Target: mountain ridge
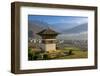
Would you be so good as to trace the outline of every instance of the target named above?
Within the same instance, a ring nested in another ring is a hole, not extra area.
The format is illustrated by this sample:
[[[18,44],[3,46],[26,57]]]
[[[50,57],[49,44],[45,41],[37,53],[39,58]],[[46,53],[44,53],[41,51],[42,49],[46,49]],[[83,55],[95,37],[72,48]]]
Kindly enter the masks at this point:
[[[75,27],[68,29],[59,32],[59,30],[57,31],[57,29],[58,27],[55,26],[55,27],[52,27],[52,25],[50,25],[51,24],[45,23],[45,22],[41,22],[41,21],[30,21],[28,22],[28,36],[29,38],[42,38],[35,33],[41,32],[40,31],[49,27],[52,29],[58,32],[61,33],[59,36],[61,36],[59,38],[61,38],[61,39],[67,39],[68,37],[69,39],[73,37],[73,39],[75,38],[75,39],[79,39],[80,38],[80,39],[87,39],[87,33],[84,33],[84,32],[87,32],[88,31],[88,24],[87,23],[81,24],[80,25],[75,25]],[[84,34],[82,34],[83,32]],[[62,35],[61,35],[62,34]],[[83,35],[83,36],[82,36]],[[83,38],[82,38],[83,37]]]

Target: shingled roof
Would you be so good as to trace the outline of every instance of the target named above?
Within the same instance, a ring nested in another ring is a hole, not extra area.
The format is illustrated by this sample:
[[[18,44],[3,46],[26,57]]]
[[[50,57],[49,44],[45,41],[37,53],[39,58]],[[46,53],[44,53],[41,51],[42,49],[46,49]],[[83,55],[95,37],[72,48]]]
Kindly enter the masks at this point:
[[[38,33],[36,34],[43,35],[58,35],[59,33],[49,28],[48,28],[46,29],[45,29],[41,31]]]

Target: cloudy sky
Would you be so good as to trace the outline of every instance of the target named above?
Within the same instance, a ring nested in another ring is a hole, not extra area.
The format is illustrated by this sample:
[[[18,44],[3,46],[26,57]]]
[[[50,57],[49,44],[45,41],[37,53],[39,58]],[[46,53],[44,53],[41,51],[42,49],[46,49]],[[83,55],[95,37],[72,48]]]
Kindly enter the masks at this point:
[[[88,18],[86,17],[72,16],[53,16],[39,15],[29,15],[28,18],[29,21],[39,21],[47,23],[53,26],[55,26],[55,24],[60,23],[72,24],[71,26],[70,24],[71,27],[75,27],[77,23],[77,25],[79,25],[85,23],[89,22],[88,21]],[[68,25],[69,26],[66,25],[62,25],[64,26],[57,26],[57,28],[68,28],[70,26]],[[74,24],[75,24],[75,25],[74,26]]]

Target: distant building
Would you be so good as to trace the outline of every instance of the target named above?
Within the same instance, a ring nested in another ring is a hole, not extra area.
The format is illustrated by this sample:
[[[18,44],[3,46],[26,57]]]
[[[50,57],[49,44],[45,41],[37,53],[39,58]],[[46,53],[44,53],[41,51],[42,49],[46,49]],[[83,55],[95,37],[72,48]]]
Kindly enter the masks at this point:
[[[49,28],[48,28],[46,29],[45,29],[41,31],[38,33],[37,34],[42,37],[42,40],[41,45],[42,43],[41,48],[45,51],[56,50],[56,37],[59,33]]]

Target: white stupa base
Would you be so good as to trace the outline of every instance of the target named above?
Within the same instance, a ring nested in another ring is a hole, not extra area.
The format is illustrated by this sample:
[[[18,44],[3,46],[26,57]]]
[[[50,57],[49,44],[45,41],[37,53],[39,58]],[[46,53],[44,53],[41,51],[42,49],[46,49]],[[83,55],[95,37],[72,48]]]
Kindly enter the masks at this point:
[[[42,44],[42,49],[45,51],[51,51],[56,50],[56,44]]]

